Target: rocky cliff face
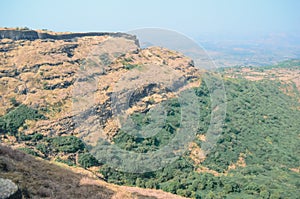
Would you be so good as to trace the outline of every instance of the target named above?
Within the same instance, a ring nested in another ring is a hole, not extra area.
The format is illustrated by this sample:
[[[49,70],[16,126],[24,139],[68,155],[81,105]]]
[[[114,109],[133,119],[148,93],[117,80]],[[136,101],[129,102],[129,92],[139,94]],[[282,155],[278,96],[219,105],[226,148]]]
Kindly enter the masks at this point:
[[[0,29],[0,39],[24,40],[28,40],[33,41],[39,39],[44,39],[63,40],[70,40],[82,37],[86,37],[91,36],[89,37],[98,36],[123,37],[129,40],[133,40],[137,46],[138,45],[139,45],[138,41],[136,37],[136,36],[124,33],[116,32],[117,33],[105,32],[98,32],[78,33],[57,33],[53,34],[46,32],[40,32],[32,30],[26,30],[6,29]]]
[[[103,130],[103,136],[109,139],[117,133],[119,128],[115,119],[116,106],[121,107],[128,115],[138,111],[147,111],[156,104],[173,96],[188,82],[196,81],[200,74],[193,66],[193,62],[188,58],[176,52],[161,48],[155,47],[140,50],[135,36],[121,33],[89,33],[59,34],[39,33],[35,31],[1,30],[0,51],[0,115],[4,115],[14,107],[15,101],[30,106],[46,116],[47,120],[29,121],[19,130],[26,134],[39,133],[49,136],[66,134],[84,136],[84,133],[97,123]],[[131,95],[129,105],[126,101],[122,102],[121,96]],[[85,94],[85,103],[80,97]]]

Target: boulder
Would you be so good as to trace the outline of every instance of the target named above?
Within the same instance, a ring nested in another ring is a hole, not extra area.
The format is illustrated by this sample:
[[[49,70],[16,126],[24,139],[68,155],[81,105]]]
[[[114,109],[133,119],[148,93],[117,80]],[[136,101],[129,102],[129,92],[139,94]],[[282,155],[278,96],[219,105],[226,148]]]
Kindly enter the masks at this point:
[[[22,199],[22,195],[20,190],[17,185],[13,182],[11,180],[7,179],[0,178],[0,199]]]

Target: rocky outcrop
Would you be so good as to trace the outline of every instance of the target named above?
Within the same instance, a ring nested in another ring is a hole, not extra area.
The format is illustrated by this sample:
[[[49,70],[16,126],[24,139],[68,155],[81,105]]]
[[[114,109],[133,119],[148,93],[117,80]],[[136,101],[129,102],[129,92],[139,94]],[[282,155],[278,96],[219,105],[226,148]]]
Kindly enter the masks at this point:
[[[139,43],[136,37],[136,36],[124,33],[118,32],[98,32],[78,33],[57,34],[43,33],[45,32],[39,32],[32,30],[15,30],[9,29],[7,30],[3,29],[5,30],[0,30],[0,39],[4,39],[21,40],[28,40],[32,41],[38,39],[43,39],[64,40],[71,40],[79,37],[85,37],[90,36],[88,37],[97,36],[103,36],[118,37],[122,37],[130,40],[134,40],[137,46],[138,45],[139,47]]]
[[[17,185],[13,182],[11,180],[7,179],[0,178],[0,199],[22,199],[22,195],[20,190]]]
[[[20,128],[20,132],[27,134],[41,133],[45,136],[75,135],[79,137],[94,140],[100,130],[104,138],[110,140],[117,134],[120,128],[117,118],[119,114],[131,114],[139,112],[145,113],[161,102],[173,97],[185,86],[198,80],[200,76],[199,71],[195,68],[191,59],[177,52],[158,47],[153,47],[142,49],[136,44],[135,36],[122,33],[63,33],[43,32],[27,30],[0,30],[0,117],[15,108],[15,102],[24,104],[37,110],[48,119],[36,121],[28,121]],[[7,137],[0,141],[8,141]]]
[[[30,30],[0,30],[0,38],[3,39],[8,38],[6,39],[19,40],[31,40],[39,39],[39,35],[36,31]]]

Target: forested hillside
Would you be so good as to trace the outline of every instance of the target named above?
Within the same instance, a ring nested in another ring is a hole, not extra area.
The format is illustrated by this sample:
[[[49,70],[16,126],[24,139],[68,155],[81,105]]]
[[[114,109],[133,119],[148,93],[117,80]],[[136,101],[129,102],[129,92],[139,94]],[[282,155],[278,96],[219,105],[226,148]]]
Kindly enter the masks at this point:
[[[300,195],[299,188],[299,174],[300,150],[299,133],[300,125],[299,120],[300,116],[299,105],[296,99],[281,91],[286,85],[277,81],[266,80],[256,81],[251,81],[241,78],[224,78],[227,101],[227,112],[223,132],[216,145],[201,164],[196,164],[190,157],[188,153],[173,164],[159,171],[138,175],[118,172],[104,166],[101,171],[109,182],[136,186],[156,188],[193,198],[296,198]],[[209,111],[210,99],[208,90],[203,82],[200,88],[194,89],[198,95],[202,110],[208,110],[204,114],[199,134],[204,133],[209,123]],[[151,145],[120,134],[116,139],[116,144],[129,146],[129,150],[147,149]],[[202,141],[198,139],[196,143],[201,148]],[[173,103],[173,109],[178,110]]]

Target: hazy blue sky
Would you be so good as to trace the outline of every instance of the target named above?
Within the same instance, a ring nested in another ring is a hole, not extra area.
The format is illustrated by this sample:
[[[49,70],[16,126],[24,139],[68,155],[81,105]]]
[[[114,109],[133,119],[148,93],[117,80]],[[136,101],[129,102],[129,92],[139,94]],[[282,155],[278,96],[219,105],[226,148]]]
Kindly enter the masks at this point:
[[[150,0],[146,1],[138,0],[107,0],[103,1],[91,0],[86,0],[82,1],[76,0],[53,0],[49,1],[37,0],[2,0],[0,3],[0,26],[5,27],[21,27],[26,26],[33,29],[40,29],[44,28],[56,31],[125,31],[138,28],[149,27],[156,27],[172,29],[190,35],[206,32],[214,34],[217,33],[222,34],[224,33],[251,34],[275,32],[300,32],[300,1],[296,0],[209,0],[205,1],[197,0]]]

